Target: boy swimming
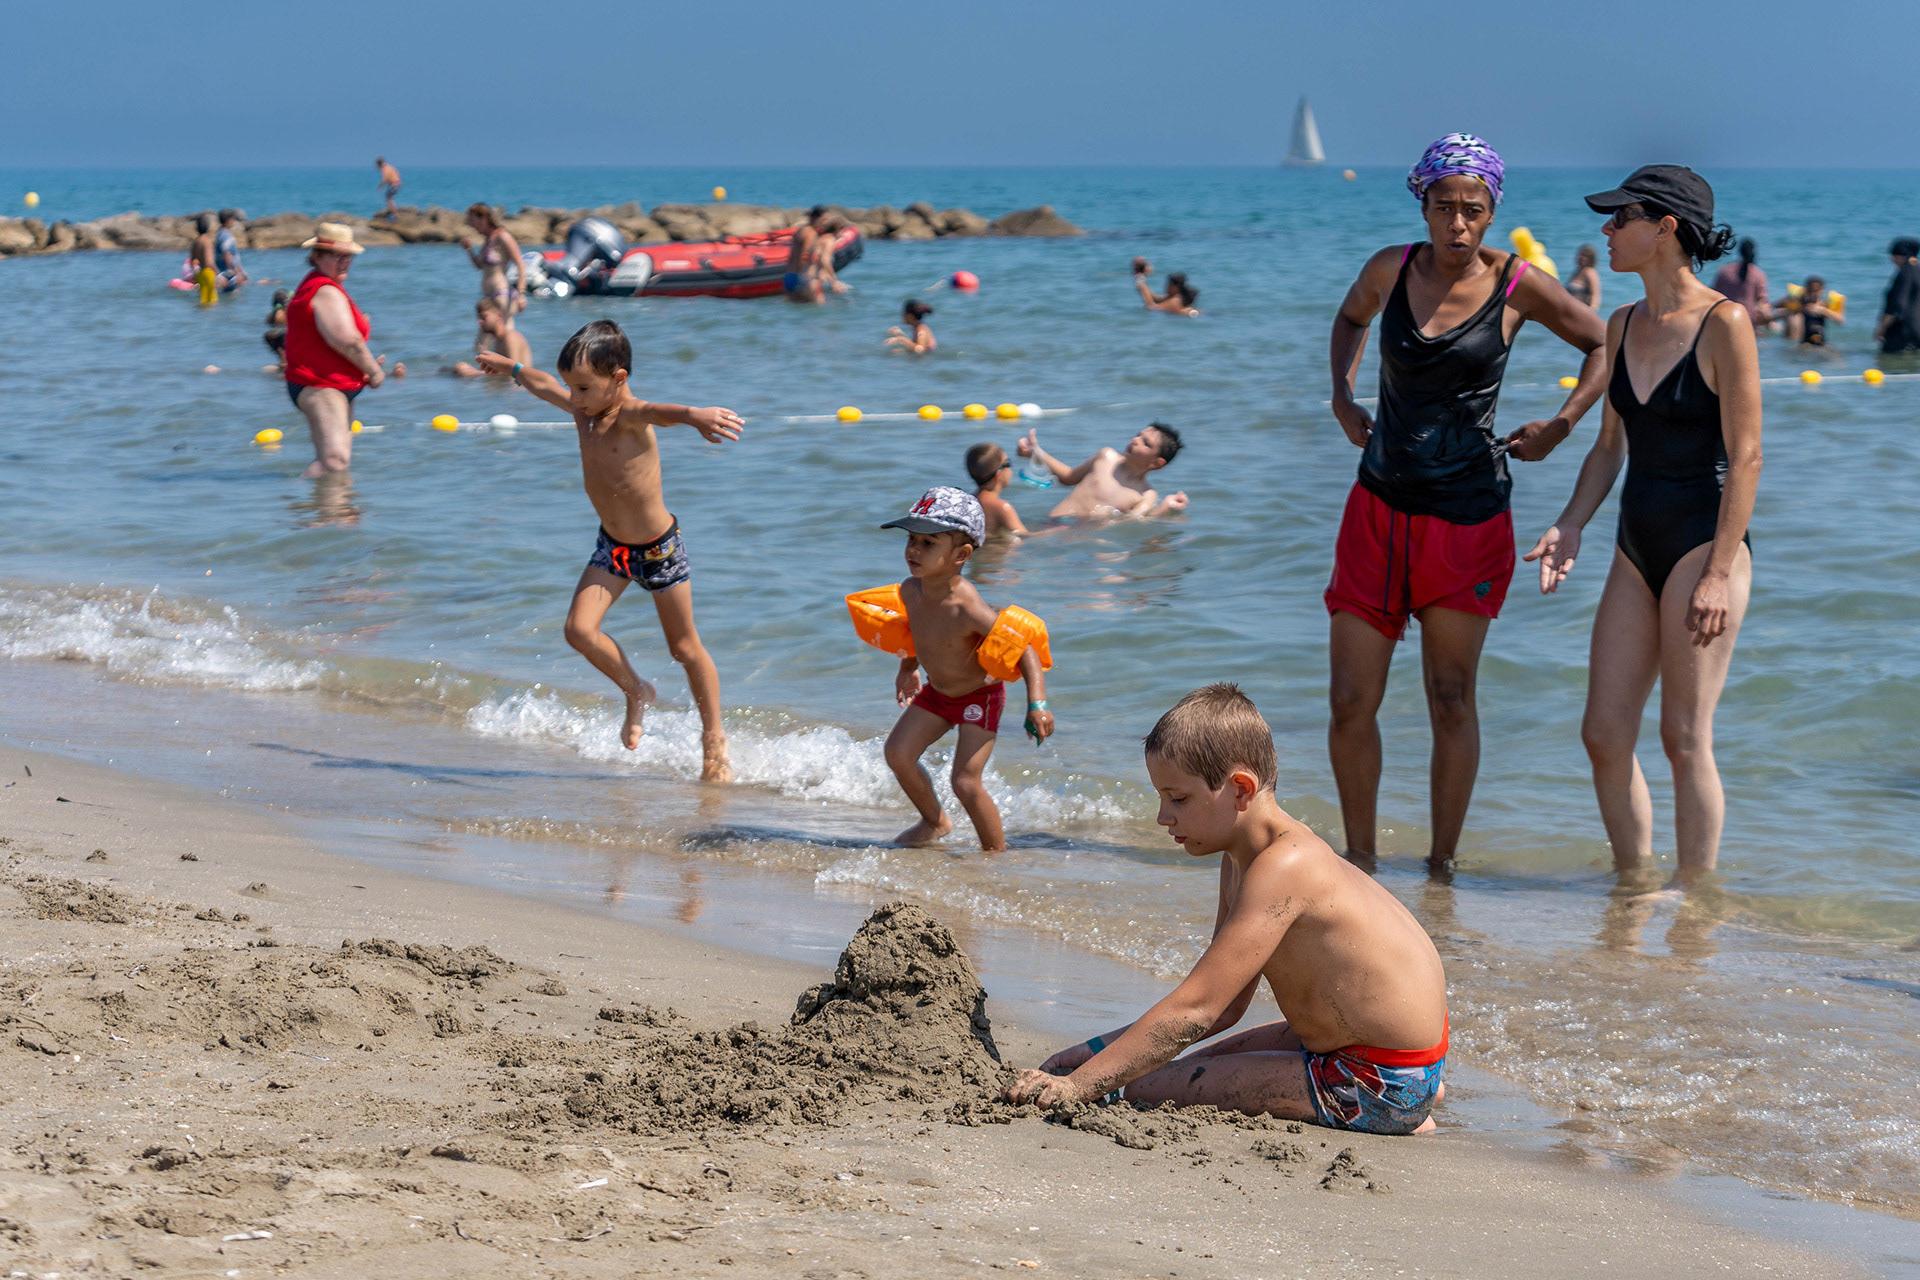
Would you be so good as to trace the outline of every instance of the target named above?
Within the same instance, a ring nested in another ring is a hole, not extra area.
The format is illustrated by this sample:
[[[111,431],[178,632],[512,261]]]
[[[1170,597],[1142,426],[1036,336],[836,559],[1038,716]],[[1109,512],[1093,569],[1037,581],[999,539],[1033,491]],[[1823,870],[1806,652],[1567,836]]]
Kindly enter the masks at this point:
[[[479,329],[476,338],[476,352],[492,352],[514,363],[525,364],[532,361],[530,346],[524,335],[514,328],[509,313],[496,297],[483,297],[474,304]],[[453,366],[451,372],[460,377],[505,376],[505,370],[489,376],[488,371],[462,360]]]
[[[979,501],[957,489],[941,486],[928,490],[905,515],[881,526],[907,530],[905,557],[910,576],[897,588],[912,638],[896,675],[896,701],[905,709],[886,741],[885,758],[921,819],[895,839],[908,848],[933,844],[953,829],[919,757],[953,727],[959,730],[951,777],[952,789],[971,820],[983,851],[992,852],[1006,848],[1001,818],[982,776],[994,746],[1005,699],[1005,685],[983,665],[989,636],[1002,633],[1003,619],[960,574],[969,558],[985,539],[985,519]],[[1022,644],[1016,668],[1028,691],[1027,731],[1040,743],[1053,733],[1054,721],[1046,700],[1043,647]]]
[[[1434,1126],[1429,1112],[1442,1097],[1448,1038],[1446,987],[1440,958],[1423,928],[1395,897],[1280,808],[1274,793],[1278,765],[1269,726],[1237,686],[1222,683],[1194,690],[1163,716],[1145,740],[1146,767],[1160,800],[1157,820],[1192,857],[1221,853],[1218,907],[1212,940],[1187,978],[1135,1022],[1055,1053],[1036,1070],[1023,1071],[1007,1092],[1010,1100],[1048,1105],[1091,1101],[1118,1089],[1135,1104],[1207,1105],[1380,1134],[1428,1133]],[[1188,1047],[1237,1025],[1265,979],[1284,1017],[1178,1057]]]
[[[476,362],[485,373],[505,375],[537,397],[571,413],[577,429],[586,492],[601,521],[597,544],[576,586],[565,626],[566,641],[620,688],[627,702],[621,740],[626,749],[636,750],[643,731],[643,711],[655,698],[655,688],[636,673],[618,644],[601,629],[605,614],[630,582],[638,581],[652,596],[670,653],[685,671],[702,723],[703,781],[731,780],[717,671],[695,628],[688,556],[678,523],[664,501],[656,426],[690,425],[710,442],[738,441],[743,420],[730,409],[651,403],[636,397],[627,385],[632,359],[629,341],[614,321],[601,319],[580,329],[564,344],[558,363],[563,380],[492,352],[477,353]]]
[[[1163,499],[1146,483],[1148,475],[1168,465],[1183,448],[1179,433],[1167,424],[1155,422],[1142,429],[1128,443],[1124,452],[1105,447],[1076,467],[1069,467],[1042,449],[1037,442],[1037,430],[1030,430],[1016,447],[1021,457],[1033,457],[1073,490],[1050,512],[1050,519],[1109,519],[1122,516],[1153,517],[1181,512],[1188,505],[1185,492],[1177,492]]]
[[[1015,508],[1002,494],[1010,481],[1012,465],[1004,449],[993,442],[982,442],[970,447],[964,459],[969,476],[977,486],[975,495],[983,510],[988,537],[1003,531],[1023,537],[1028,531]]]

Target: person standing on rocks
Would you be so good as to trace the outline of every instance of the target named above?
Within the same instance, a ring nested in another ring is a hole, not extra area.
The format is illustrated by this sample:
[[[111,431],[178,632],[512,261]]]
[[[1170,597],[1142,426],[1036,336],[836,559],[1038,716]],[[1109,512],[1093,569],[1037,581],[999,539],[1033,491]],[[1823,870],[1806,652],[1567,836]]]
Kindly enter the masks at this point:
[[[374,162],[385,201],[383,213],[390,221],[398,214],[395,199],[402,185],[402,179],[398,170],[386,160],[384,156],[379,156]]]
[[[370,323],[343,288],[354,259],[364,250],[348,225],[322,222],[304,243],[312,269],[298,285],[287,305],[284,351],[285,375],[289,397],[308,422],[316,458],[303,475],[308,479],[347,471],[350,467],[352,403],[364,388],[381,386],[386,376],[382,363],[369,350]]]

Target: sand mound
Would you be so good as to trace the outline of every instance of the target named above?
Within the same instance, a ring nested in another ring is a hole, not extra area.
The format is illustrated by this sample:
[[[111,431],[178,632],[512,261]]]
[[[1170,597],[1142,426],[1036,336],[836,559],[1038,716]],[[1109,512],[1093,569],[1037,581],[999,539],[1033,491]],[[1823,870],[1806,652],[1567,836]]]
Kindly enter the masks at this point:
[[[12,882],[34,915],[42,919],[129,925],[143,914],[124,893],[106,886],[69,878],[28,875]]]
[[[889,1101],[944,1103],[997,1090],[1005,1076],[985,1012],[985,993],[970,963],[946,927],[915,905],[892,904],[874,911],[842,953],[834,979],[803,994],[788,1027],[767,1029],[754,1022],[689,1036],[666,1029],[635,1040],[624,1063],[586,1071],[561,1087],[560,1096],[540,1097],[505,1120],[514,1129],[554,1123],[644,1133],[696,1130],[735,1125],[829,1123],[849,1108]],[[522,1081],[529,1093],[548,1093],[538,1081]]]

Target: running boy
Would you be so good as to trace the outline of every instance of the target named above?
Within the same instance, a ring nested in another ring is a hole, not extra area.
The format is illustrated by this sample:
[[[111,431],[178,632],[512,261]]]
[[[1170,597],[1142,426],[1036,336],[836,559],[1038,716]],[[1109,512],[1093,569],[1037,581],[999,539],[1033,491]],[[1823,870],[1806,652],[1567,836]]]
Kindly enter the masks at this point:
[[[578,330],[559,354],[560,379],[488,351],[475,356],[484,372],[504,374],[537,397],[571,413],[577,429],[586,492],[601,521],[597,544],[576,586],[565,626],[566,641],[619,687],[627,701],[621,741],[628,750],[636,749],[643,731],[643,715],[657,691],[635,672],[619,645],[601,627],[607,611],[631,581],[638,581],[652,596],[670,653],[684,669],[702,721],[703,781],[731,781],[717,670],[695,629],[687,551],[676,520],[664,500],[655,426],[690,425],[710,442],[739,440],[743,420],[730,409],[651,403],[634,396],[627,383],[632,359],[629,341],[614,321],[601,319]]]
[[[979,501],[957,489],[941,486],[928,490],[906,515],[880,526],[907,530],[905,557],[910,576],[899,587],[917,656],[901,658],[896,679],[896,701],[905,708],[885,744],[885,759],[921,818],[895,840],[908,848],[932,844],[953,830],[919,757],[952,728],[959,730],[951,777],[952,789],[971,820],[983,851],[996,852],[1006,847],[1000,814],[982,779],[994,745],[1005,700],[1005,685],[987,675],[976,653],[987,633],[995,627],[997,613],[960,574],[972,553],[985,539],[985,519]],[[1051,735],[1055,724],[1046,702],[1045,678],[1038,653],[1029,647],[1018,661],[1029,699],[1025,728],[1039,743]]]
[[[976,497],[982,507],[988,536],[1004,531],[1020,537],[1029,533],[1013,505],[1002,496],[1011,478],[1012,464],[1003,447],[991,442],[982,442],[968,449],[965,460],[966,470],[976,486]]]
[[[1162,717],[1145,740],[1146,768],[1159,796],[1158,821],[1192,857],[1223,853],[1213,939],[1186,979],[1135,1022],[1055,1053],[1036,1070],[1023,1071],[1007,1092],[1010,1100],[1052,1104],[1090,1101],[1120,1087],[1134,1104],[1207,1105],[1386,1135],[1431,1131],[1430,1110],[1442,1098],[1448,1027],[1445,979],[1439,956],[1424,930],[1396,898],[1278,806],[1274,791],[1278,765],[1269,727],[1249,699],[1233,684],[1214,684],[1190,693]],[[1284,1017],[1177,1058],[1188,1047],[1238,1024],[1265,978]]]
[[[1147,476],[1171,463],[1183,447],[1178,431],[1165,423],[1153,422],[1129,441],[1124,452],[1105,447],[1076,467],[1069,467],[1039,447],[1036,430],[1030,430],[1017,446],[1020,456],[1037,458],[1062,483],[1074,488],[1050,513],[1052,520],[1108,519],[1120,516],[1152,517],[1176,513],[1187,508],[1187,496],[1179,491],[1163,499],[1147,484]]]

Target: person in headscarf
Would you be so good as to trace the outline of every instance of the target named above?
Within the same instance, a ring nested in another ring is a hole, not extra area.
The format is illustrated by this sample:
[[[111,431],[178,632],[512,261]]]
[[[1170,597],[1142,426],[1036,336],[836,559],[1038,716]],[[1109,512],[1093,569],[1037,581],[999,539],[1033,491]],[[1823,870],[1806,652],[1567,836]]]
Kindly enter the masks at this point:
[[[1565,439],[1603,390],[1605,324],[1549,275],[1484,242],[1504,187],[1504,163],[1492,146],[1472,134],[1449,134],[1429,146],[1406,180],[1422,210],[1428,240],[1381,249],[1368,260],[1332,321],[1332,412],[1351,443],[1363,452],[1338,535],[1334,571],[1324,599],[1331,618],[1330,754],[1341,801],[1348,855],[1364,863],[1377,853],[1376,806],[1382,751],[1376,719],[1395,648],[1412,617],[1420,619],[1423,668],[1433,731],[1430,865],[1437,873],[1452,865],[1480,759],[1475,690],[1481,646],[1507,592],[1516,560],[1506,459],[1539,460]],[[1585,356],[1579,379],[1557,414],[1501,435],[1495,431],[1495,408],[1514,334],[1530,318],[1544,325]],[[1371,417],[1357,402],[1354,384],[1369,326],[1381,317],[1378,406]]]
[[[1892,242],[1889,251],[1896,272],[1889,284],[1876,330],[1882,355],[1920,351],[1920,239],[1902,237]]]

